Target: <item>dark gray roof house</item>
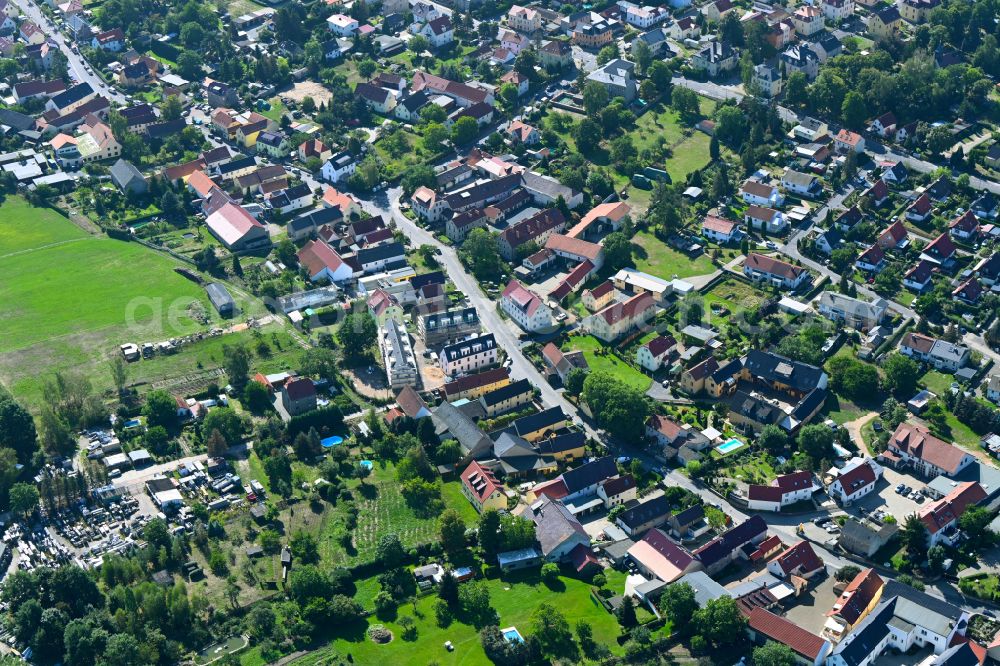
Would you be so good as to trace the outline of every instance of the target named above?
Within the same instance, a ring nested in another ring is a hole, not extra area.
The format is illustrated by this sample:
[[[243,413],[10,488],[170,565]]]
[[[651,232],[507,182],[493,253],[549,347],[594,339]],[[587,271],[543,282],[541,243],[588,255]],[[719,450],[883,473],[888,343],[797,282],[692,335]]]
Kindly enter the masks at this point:
[[[148,188],[147,182],[142,174],[132,163],[122,159],[118,159],[114,165],[110,168],[110,175],[113,183],[124,193],[133,192],[131,193],[140,194],[146,192]]]
[[[660,496],[640,503],[622,512],[617,519],[623,525],[633,534],[644,526],[652,527],[664,523],[670,514],[670,503],[665,496]]]
[[[207,294],[212,304],[222,317],[230,317],[234,315],[236,310],[235,302],[225,286],[219,283],[211,283],[206,286]]]
[[[451,437],[459,443],[464,457],[460,463],[467,462],[473,458],[489,455],[493,448],[493,442],[483,431],[479,429],[475,422],[450,403],[444,401],[432,411],[432,420],[435,425],[435,431],[444,438]]]

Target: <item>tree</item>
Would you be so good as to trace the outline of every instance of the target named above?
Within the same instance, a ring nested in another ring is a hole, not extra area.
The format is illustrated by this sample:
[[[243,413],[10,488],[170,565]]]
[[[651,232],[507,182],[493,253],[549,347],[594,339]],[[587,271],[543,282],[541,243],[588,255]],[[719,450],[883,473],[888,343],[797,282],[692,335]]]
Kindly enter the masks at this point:
[[[466,238],[459,251],[459,255],[463,262],[467,265],[478,280],[498,280],[503,273],[503,268],[504,263],[500,255],[496,237],[487,230],[480,228],[471,231]]]
[[[700,113],[700,104],[698,96],[695,92],[687,88],[679,87],[672,91],[671,96],[671,105],[678,113],[684,121],[690,123],[697,119]]]
[[[491,621],[495,621],[496,615],[495,611],[492,607],[489,589],[483,581],[477,580],[468,582],[460,586],[458,590],[459,605],[464,613],[472,620],[473,624],[481,624]]]
[[[992,514],[986,507],[978,506],[974,506],[967,509],[959,518],[959,526],[967,536],[972,547],[976,549],[983,545],[987,545],[991,543],[994,535],[988,528],[992,518]]]
[[[405,556],[405,552],[398,534],[390,533],[382,536],[377,544],[375,556],[378,561],[387,569],[393,569],[401,565]]]
[[[498,89],[498,96],[505,109],[512,112],[516,107],[519,96],[518,87],[511,83],[505,83]]]
[[[698,633],[712,644],[721,646],[730,645],[740,640],[745,620],[741,614],[735,600],[727,595],[719,598],[708,601],[705,606],[694,613],[693,623],[698,629]]]
[[[226,371],[228,380],[239,395],[248,383],[251,364],[251,357],[249,349],[243,344],[223,345],[222,349],[223,355],[223,366]]]
[[[598,66],[602,66],[607,63],[616,58],[619,57],[619,52],[616,44],[614,42],[603,47],[598,53],[596,59]]]
[[[542,602],[532,615],[532,635],[538,642],[540,651],[543,655],[552,659],[561,659],[576,660],[578,650],[568,623],[564,615],[551,604],[547,602]]]
[[[641,39],[637,39],[632,43],[631,50],[631,54],[639,74],[644,75],[651,64],[653,60],[653,55],[652,50],[648,43]]]
[[[572,137],[579,151],[585,155],[591,154],[599,147],[602,134],[601,126],[595,121],[589,118],[584,118],[573,128]]]
[[[778,454],[786,449],[788,442],[788,438],[784,431],[781,427],[772,424],[764,426],[757,438],[756,442],[762,448],[772,454]]]
[[[39,500],[39,492],[35,485],[27,483],[16,483],[10,488],[9,495],[9,506],[11,511],[22,518],[26,518],[33,513],[38,506]]]
[[[209,411],[202,423],[202,432],[210,434],[217,429],[226,442],[231,446],[242,442],[246,426],[243,418],[230,407],[218,407]]]
[[[436,178],[432,167],[423,163],[418,165],[409,167],[403,175],[401,181],[401,186],[405,195],[410,196],[417,189],[422,186],[430,187],[431,188],[436,187]]]
[[[831,460],[834,454],[833,444],[834,440],[833,432],[828,426],[821,424],[805,425],[800,431],[798,437],[798,445],[800,450],[810,458],[815,469],[821,460]]]
[[[915,513],[907,517],[901,532],[901,542],[906,550],[907,556],[910,561],[919,563],[923,561],[927,553],[928,537],[928,532],[926,526]]]
[[[664,590],[659,601],[659,608],[666,619],[670,621],[675,630],[686,636],[692,631],[691,621],[699,607],[694,590],[690,584],[682,582],[667,586]]]
[[[477,121],[470,116],[463,116],[456,121],[452,127],[451,137],[453,142],[457,145],[466,145],[474,141],[479,132],[479,127]]]
[[[609,100],[609,95],[607,90],[603,85],[596,81],[588,81],[583,89],[582,95],[584,108],[588,116],[594,116],[607,107]]]
[[[412,37],[407,44],[409,50],[419,55],[428,50],[429,46],[429,42],[424,36],[417,34]]]
[[[242,396],[244,406],[250,411],[255,414],[262,414],[271,406],[271,397],[267,387],[257,381],[252,380],[247,383]]]
[[[293,535],[289,544],[291,552],[296,561],[306,564],[317,564],[319,561],[318,543],[315,537],[311,534],[302,530],[297,530]]]
[[[727,105],[719,109],[716,115],[716,129],[715,134],[721,142],[735,149],[739,148],[746,138],[748,129],[747,120],[742,111],[735,106]]]
[[[500,528],[500,515],[496,510],[488,509],[480,515],[478,526],[478,541],[485,554],[490,557],[495,556],[500,550],[501,543]]]
[[[859,93],[852,90],[845,96],[841,110],[841,117],[845,126],[853,130],[860,130],[864,128],[866,120],[869,117],[863,96]]]
[[[937,574],[942,572],[945,559],[947,559],[947,552],[942,545],[937,545],[930,548],[927,554],[928,568],[932,573]]]
[[[343,348],[346,358],[355,361],[366,358],[377,339],[377,325],[371,314],[366,311],[359,311],[348,315],[337,332],[337,337]]]
[[[621,626],[626,629],[630,629],[636,626],[638,622],[635,608],[635,604],[631,596],[627,596],[623,601],[619,607],[615,611],[616,618]]]
[[[465,537],[466,525],[458,512],[453,509],[449,509],[444,512],[439,520],[439,535],[442,546],[445,550],[452,553],[457,552],[464,548],[466,544]]]
[[[377,67],[376,63],[371,58],[366,58],[357,63],[357,70],[359,75],[365,79],[370,79],[375,72]]]
[[[50,455],[72,456],[75,452],[78,445],[76,436],[69,424],[50,405],[46,405],[41,408],[40,419],[41,442],[43,451]]]
[[[559,568],[557,564],[551,562],[544,564],[541,568],[541,579],[548,585],[553,585],[558,581],[559,575]]]
[[[920,375],[920,369],[917,363],[908,357],[898,353],[892,353],[884,362],[882,367],[884,375],[883,384],[886,389],[898,397],[905,398],[913,395]]]
[[[170,394],[162,390],[155,390],[147,394],[145,404],[142,410],[147,419],[147,426],[161,426],[169,430],[175,429],[177,422],[177,404]]]
[[[667,100],[671,92],[672,82],[672,73],[668,65],[662,61],[657,60],[650,65],[648,73],[649,80],[653,82],[658,92],[664,100]]]
[[[854,400],[863,402],[870,399],[877,394],[879,377],[875,367],[847,356],[840,356],[832,359],[828,364],[831,381],[831,387],[834,392]]]
[[[860,567],[853,565],[847,565],[840,568],[834,575],[835,580],[839,582],[851,582],[861,571]]]
[[[784,90],[785,97],[785,101],[788,105],[798,107],[804,106],[808,100],[807,87],[808,89],[808,77],[802,72],[795,71],[789,76],[786,82]]]
[[[21,464],[29,464],[37,448],[37,434],[32,415],[0,388],[0,442],[4,446],[14,450]]]
[[[798,662],[796,655],[787,645],[769,640],[765,645],[753,649],[753,662],[754,666],[795,666]]]
[[[206,448],[207,452],[210,457],[221,457],[225,456],[228,450],[228,444],[225,438],[218,429],[213,429],[210,433],[206,441]]]
[[[588,373],[580,368],[573,368],[568,374],[564,385],[567,392],[572,395],[579,395],[583,389],[583,385]]]
[[[630,238],[621,232],[613,232],[604,239],[605,260],[612,271],[616,271],[631,264],[632,258],[632,243]]]
[[[449,138],[449,133],[443,124],[437,123],[430,123],[423,129],[422,142],[425,149],[432,154],[436,154],[444,149],[444,144]]]
[[[600,426],[609,430],[612,435],[627,441],[637,441],[643,437],[644,425],[651,409],[642,392],[625,384],[608,372],[597,371],[590,373],[584,381],[582,397],[586,401]]]

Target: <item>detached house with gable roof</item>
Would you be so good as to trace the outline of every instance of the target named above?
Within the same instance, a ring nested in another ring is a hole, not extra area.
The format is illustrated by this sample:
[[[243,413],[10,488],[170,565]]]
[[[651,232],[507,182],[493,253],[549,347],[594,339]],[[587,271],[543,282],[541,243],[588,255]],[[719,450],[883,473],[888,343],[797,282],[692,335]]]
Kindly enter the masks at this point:
[[[931,478],[944,475],[952,477],[975,461],[975,457],[959,448],[932,435],[928,429],[922,426],[904,422],[897,427],[887,444],[887,449],[880,454],[881,458],[895,464],[912,466],[918,473]]]
[[[686,574],[702,569],[701,563],[692,556],[687,550],[673,542],[661,529],[650,529],[645,535],[628,550],[628,556],[645,576],[658,579],[666,583],[672,583]]]
[[[806,269],[756,252],[751,252],[747,257],[744,263],[743,273],[752,280],[759,282],[766,282],[783,289],[793,290],[798,288],[807,281],[809,274]]]
[[[502,309],[520,326],[525,330],[534,333],[544,332],[554,327],[552,311],[539,296],[516,280],[512,279],[502,293],[500,304]]]
[[[881,600],[885,583],[873,569],[869,568],[857,574],[838,597],[830,611],[825,614],[828,618],[824,626],[823,636],[837,643],[873,611]]]
[[[797,502],[809,500],[820,487],[814,480],[812,472],[800,471],[789,474],[779,476],[769,485],[750,485],[748,495],[748,505],[750,509],[774,511],[780,511],[783,507],[791,505]]]
[[[461,475],[462,491],[465,496],[479,513],[489,510],[505,510],[507,506],[507,498],[504,492],[504,487],[491,470],[483,466],[478,462],[473,460]]]
[[[872,492],[875,488],[878,480],[882,475],[882,467],[872,459],[864,458],[855,458],[842,468],[835,479],[828,487],[828,493],[841,504],[848,505]]]
[[[900,342],[899,347],[900,353],[916,360],[933,366],[937,369],[954,372],[965,366],[971,357],[970,350],[966,347],[914,332],[907,332]]]
[[[979,483],[972,481],[968,481],[960,484],[946,496],[918,509],[918,516],[927,528],[929,539],[929,548],[941,543],[951,546],[955,545],[959,540],[958,521],[968,508],[979,504],[987,498],[987,493]]]
[[[582,323],[583,330],[606,342],[611,342],[643,325],[656,311],[656,301],[649,293],[641,293],[631,298],[623,303],[617,302],[596,313],[585,318]]]

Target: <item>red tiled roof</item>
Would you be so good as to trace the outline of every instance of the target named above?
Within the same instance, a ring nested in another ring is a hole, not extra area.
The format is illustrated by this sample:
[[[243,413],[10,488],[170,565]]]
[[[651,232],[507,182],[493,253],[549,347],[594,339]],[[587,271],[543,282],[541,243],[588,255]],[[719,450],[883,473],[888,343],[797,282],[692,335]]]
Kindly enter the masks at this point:
[[[888,196],[889,192],[888,188],[883,179],[879,178],[865,193],[871,195],[874,201],[882,201]]]
[[[943,260],[951,257],[957,251],[951,239],[947,233],[943,233],[924,248],[923,253]]]
[[[908,210],[923,215],[929,213],[932,208],[932,204],[930,198],[925,194],[921,194],[910,206]]]
[[[542,304],[541,298],[533,292],[525,287],[517,279],[512,279],[502,293],[502,298],[510,300],[514,303],[530,317]]]
[[[876,243],[871,246],[860,255],[857,261],[859,263],[864,263],[878,266],[884,259],[885,254],[881,246]]]
[[[494,368],[483,372],[464,376],[444,385],[443,390],[446,395],[453,395],[476,388],[493,384],[507,378],[509,374],[509,368]]]
[[[973,276],[963,283],[952,292],[952,296],[959,298],[971,303],[976,302],[983,293],[983,289],[977,278]]]
[[[823,561],[817,556],[809,541],[801,541],[773,559],[785,574],[800,573],[808,573],[820,569],[824,566]]]
[[[928,429],[917,425],[903,422],[899,425],[887,445],[930,464],[949,473],[954,473],[966,454],[963,450],[931,435]]]
[[[970,233],[974,231],[979,225],[978,220],[975,215],[971,210],[967,210],[962,215],[958,216],[949,223],[949,229],[956,229]]]
[[[676,340],[672,337],[668,335],[661,335],[647,343],[646,346],[653,357],[656,358],[660,356],[676,346]]]
[[[779,643],[786,645],[798,654],[811,661],[815,661],[818,657],[826,642],[820,637],[813,634],[784,618],[776,615],[761,607],[756,607],[750,612],[749,625],[753,630]]]
[[[603,246],[580,239],[557,233],[553,233],[548,239],[546,243],[545,248],[557,253],[562,252],[574,255],[583,259],[587,259],[595,263],[603,251]]]
[[[782,546],[783,544],[779,536],[775,535],[771,535],[758,544],[757,548],[750,556],[751,561],[755,562],[764,559],[771,553]]]
[[[813,486],[813,476],[811,472],[807,471],[799,471],[788,474],[777,476],[776,483],[783,491],[788,492],[809,488]]]
[[[589,293],[595,299],[599,299],[614,290],[614,283],[608,280],[595,287],[583,293]]]
[[[737,225],[739,223],[712,215],[706,215],[702,222],[702,228],[725,234],[730,234]]]
[[[902,222],[898,220],[883,231],[878,240],[880,245],[884,247],[893,248],[908,236],[908,232]]]
[[[599,562],[592,552],[590,548],[583,543],[579,543],[570,551],[569,555],[571,563],[578,573],[590,566],[600,566]]]
[[[683,430],[679,424],[661,415],[655,414],[648,417],[646,425],[650,428],[662,434],[672,440],[676,438]]]
[[[749,205],[746,210],[746,215],[752,219],[757,220],[770,221],[780,212],[772,208],[753,205]]]
[[[875,481],[877,477],[873,468],[870,463],[865,462],[842,474],[836,480],[847,494],[849,495],[857,490],[866,486]]]
[[[569,493],[561,476],[554,479],[535,486],[532,491],[536,496],[543,495],[553,500],[557,500],[567,496]]]
[[[857,623],[860,618],[884,585],[884,582],[873,569],[868,569],[857,574],[844,590],[832,609],[825,615],[830,616],[839,616],[852,626]]]
[[[748,498],[755,501],[776,502],[780,502],[785,492],[780,488],[775,486],[759,485],[754,484],[749,486],[748,494]]]
[[[764,184],[758,181],[747,180],[749,181],[744,182],[741,188],[741,192],[745,192],[758,197],[765,198],[770,198],[776,189],[774,186]]]
[[[766,273],[788,279],[796,279],[806,269],[788,263],[772,257],[754,252],[750,252],[745,261],[745,265],[753,269]]]
[[[931,276],[936,267],[934,263],[924,260],[920,260],[905,274],[904,278],[923,285]]]
[[[712,356],[692,367],[686,371],[692,378],[697,381],[714,373],[719,367],[717,360]]]
[[[331,273],[336,271],[345,263],[337,252],[325,242],[320,240],[311,240],[298,253],[299,262],[306,268],[310,275],[315,275],[321,272],[324,268],[328,269]]]
[[[600,316],[611,326],[619,321],[631,320],[648,310],[655,307],[655,299],[647,291],[634,296],[624,303],[615,303],[598,312],[595,316]]]
[[[476,461],[472,461],[461,476],[462,482],[478,500],[481,503],[488,499],[494,491],[502,490],[503,486],[497,479],[491,471],[481,465]]]
[[[918,513],[920,519],[932,535],[947,527],[958,520],[969,506],[978,504],[987,498],[987,493],[979,483],[970,481],[960,484],[945,497],[921,508]]]
[[[298,400],[316,395],[315,386],[312,380],[304,377],[292,378],[287,381],[283,387],[284,392],[288,395],[290,400]]]
[[[835,138],[837,142],[843,143],[853,147],[857,146],[862,139],[861,135],[842,128],[838,133]]]

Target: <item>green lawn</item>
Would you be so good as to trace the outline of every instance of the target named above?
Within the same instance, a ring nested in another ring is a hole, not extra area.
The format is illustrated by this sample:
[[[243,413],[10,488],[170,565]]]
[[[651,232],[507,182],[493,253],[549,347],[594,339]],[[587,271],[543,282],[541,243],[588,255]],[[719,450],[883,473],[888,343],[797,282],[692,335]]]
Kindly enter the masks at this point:
[[[478,522],[480,515],[461,491],[461,482],[457,481],[450,481],[442,484],[442,497],[447,507],[451,509],[455,509],[463,519],[467,525],[472,525]]]
[[[614,346],[607,346],[607,353],[598,354],[598,351],[605,347],[604,343],[592,336],[572,336],[564,346],[564,350],[578,350],[583,352],[591,371],[605,371],[610,373],[626,384],[642,391],[646,391],[651,383],[652,379],[626,363],[612,353]]]
[[[735,279],[725,279],[717,284],[708,292],[704,294],[705,310],[705,317],[708,323],[720,327],[739,313],[758,306],[764,301],[764,295],[753,287]],[[718,313],[712,311],[714,306]]]
[[[703,254],[693,259],[687,255],[671,248],[648,231],[641,231],[632,238],[634,244],[639,246],[635,254],[635,267],[639,270],[667,280],[677,277],[681,278],[712,273],[715,269],[707,255]]]
[[[945,374],[936,370],[930,370],[921,378],[921,382],[926,388],[940,397],[943,397],[949,390],[951,385],[955,380],[953,376]]]
[[[756,454],[752,456],[740,458],[726,463],[724,470],[725,475],[731,478],[741,480],[749,483],[768,484],[776,478],[776,472],[763,454]]]
[[[672,157],[667,160],[666,164],[667,170],[673,182],[678,183],[684,182],[689,174],[706,166],[710,160],[709,147],[711,139],[708,135],[700,131],[694,133],[674,148]]]
[[[417,601],[417,616],[410,605],[400,606],[399,617],[413,616],[417,629],[416,641],[404,641],[398,620],[385,623],[373,616],[364,623],[338,628],[331,643],[292,662],[297,666],[316,666],[348,660],[358,664],[405,664],[480,665],[487,666],[491,663],[484,654],[475,627],[456,621],[446,628],[438,627],[432,607],[437,595],[428,595]],[[517,572],[508,577],[487,580],[492,605],[498,613],[500,627],[515,626],[523,636],[531,631],[531,616],[542,602],[550,603],[564,614],[571,628],[583,619],[592,625],[595,640],[610,647],[615,654],[621,652],[616,640],[620,632],[616,619],[591,597],[589,584],[580,580],[562,577],[557,588],[551,589],[540,583],[537,572]],[[394,640],[386,645],[376,645],[365,637],[367,625],[383,623],[394,635]],[[241,662],[246,666],[255,663],[252,651]],[[451,641],[455,649],[450,652],[444,647],[445,641]]]
[[[0,208],[0,379],[18,395],[37,402],[39,380],[57,368],[92,371],[114,353],[119,343],[156,341],[202,331],[205,327],[192,318],[192,307],[211,317],[212,309],[202,288],[174,272],[177,262],[140,245],[88,234],[50,209],[32,209],[19,197],[10,197]],[[105,371],[94,385],[103,384]]]

